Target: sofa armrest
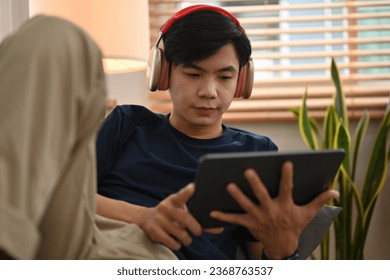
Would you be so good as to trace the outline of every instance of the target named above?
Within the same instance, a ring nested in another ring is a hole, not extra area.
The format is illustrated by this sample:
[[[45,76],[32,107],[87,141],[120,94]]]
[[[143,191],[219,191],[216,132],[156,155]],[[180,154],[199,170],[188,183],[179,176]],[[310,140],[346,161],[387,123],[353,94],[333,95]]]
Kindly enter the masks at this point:
[[[314,218],[306,227],[301,234],[299,239],[298,250],[300,257],[299,259],[306,259],[310,257],[314,250],[318,247],[322,240],[324,235],[329,228],[342,210],[342,208],[340,207],[325,205],[320,210]]]

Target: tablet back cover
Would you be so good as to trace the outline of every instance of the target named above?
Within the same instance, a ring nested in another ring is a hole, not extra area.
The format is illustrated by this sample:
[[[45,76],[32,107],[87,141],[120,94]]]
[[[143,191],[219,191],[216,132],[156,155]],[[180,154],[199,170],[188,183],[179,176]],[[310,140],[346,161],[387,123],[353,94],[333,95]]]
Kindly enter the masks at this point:
[[[281,168],[282,164],[288,160],[292,162],[294,166],[293,193],[293,198],[296,204],[301,205],[306,204],[316,197],[319,193],[329,188],[332,183],[342,161],[344,157],[344,150],[323,150],[313,151],[310,150],[306,151],[280,152],[247,152],[208,154],[200,158],[195,181],[196,185],[196,190],[193,196],[188,203],[189,210],[204,228],[213,227],[218,227],[226,225],[226,223],[218,221],[210,217],[209,214],[212,210],[218,210],[233,213],[243,213],[241,208],[226,191],[226,187],[229,182],[235,182],[247,196],[257,203],[259,203],[254,195],[250,186],[244,177],[243,171],[249,168],[255,169],[270,193],[271,197],[275,197],[278,193]]]

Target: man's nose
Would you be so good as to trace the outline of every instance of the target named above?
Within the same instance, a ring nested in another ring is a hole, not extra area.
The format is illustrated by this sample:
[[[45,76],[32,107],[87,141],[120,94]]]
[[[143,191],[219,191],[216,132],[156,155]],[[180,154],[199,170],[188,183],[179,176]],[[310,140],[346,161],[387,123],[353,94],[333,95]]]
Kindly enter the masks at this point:
[[[204,80],[201,85],[201,87],[199,91],[199,96],[204,97],[211,98],[215,98],[217,95],[217,86],[216,81],[214,81],[214,79],[209,78],[211,79]]]

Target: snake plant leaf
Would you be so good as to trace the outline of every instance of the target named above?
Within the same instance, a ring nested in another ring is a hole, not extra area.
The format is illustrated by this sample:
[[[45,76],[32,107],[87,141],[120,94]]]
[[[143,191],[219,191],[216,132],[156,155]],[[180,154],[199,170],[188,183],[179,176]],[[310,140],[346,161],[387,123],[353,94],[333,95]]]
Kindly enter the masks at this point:
[[[353,195],[354,196],[357,208],[357,214],[359,215],[357,216],[362,218],[364,214],[364,211],[362,202],[362,198],[360,193],[359,188],[356,183],[351,177],[348,173],[343,166],[340,169],[340,171],[346,179],[348,184],[350,185]]]
[[[351,246],[349,246],[348,251],[339,255],[345,255],[343,256],[349,255],[348,259],[356,259],[360,251],[361,244],[360,240],[363,232],[363,220],[364,212],[361,195],[358,186],[348,173],[343,166],[339,169],[343,175],[343,178],[345,178],[347,184],[350,186],[351,194],[354,199],[356,207],[357,213],[354,226],[354,235],[352,240],[352,232],[350,238],[348,238],[348,243],[351,243]],[[348,204],[342,207],[350,208]],[[346,234],[344,233],[338,233],[341,234]],[[341,248],[345,248],[345,246]],[[347,214],[350,215],[350,213]]]
[[[300,108],[299,109],[299,127],[301,136],[306,145],[310,148],[314,150],[318,149],[318,144],[317,139],[315,135],[313,135],[312,131],[308,114],[308,111],[306,103],[307,97],[307,89],[306,89],[302,99],[302,104]]]
[[[350,133],[346,102],[339,73],[334,59],[332,59],[331,70],[332,81],[335,87],[335,92],[333,96],[333,103],[327,107],[323,124],[323,137],[321,143],[321,148],[336,149],[344,148],[345,156],[332,187],[339,190],[340,194],[339,199],[331,200],[330,204],[342,207],[343,211],[334,222],[335,252],[337,259],[364,259],[364,253],[365,243],[377,199],[384,187],[388,174],[390,155],[390,146],[387,141],[390,125],[390,107],[388,107],[375,139],[372,151],[368,162],[363,163],[366,168],[366,172],[362,186],[355,181],[359,152],[362,148],[370,120],[368,113],[364,112],[356,127],[352,144]],[[306,145],[313,149],[318,149],[317,139],[321,139],[320,133],[316,131],[318,124],[314,125],[309,116],[306,104],[307,98],[307,88],[302,99],[302,107],[291,109],[298,119],[301,136]],[[321,259],[329,259],[329,231],[321,243]]]
[[[364,249],[367,236],[370,225],[372,215],[375,208],[375,205],[378,197],[385,184],[387,177],[388,164],[389,156],[390,149],[388,149],[387,156],[387,160],[385,160],[383,168],[383,172],[382,176],[379,181],[378,187],[375,193],[373,194],[369,203],[365,209],[362,219],[357,220],[356,228],[356,232],[354,241],[357,240],[355,245],[357,249],[355,253],[355,259],[364,259]]]
[[[365,178],[362,190],[363,204],[366,208],[370,203],[372,198],[381,186],[382,178],[387,171],[387,159],[388,161],[387,152],[387,139],[390,123],[390,110],[388,109],[385,114],[380,126],[377,136],[376,136],[368,166],[367,172]]]
[[[363,114],[359,121],[355,131],[353,139],[354,139],[353,143],[352,166],[351,176],[354,181],[355,176],[356,168],[358,160],[358,156],[360,148],[365,136],[369,122],[370,119],[367,110],[364,110]]]
[[[335,108],[332,104],[327,107],[323,125],[324,131],[324,136],[323,140],[322,147],[326,149],[332,149],[334,144],[334,136],[336,132],[336,129],[339,124],[339,119],[338,121],[337,115],[335,111]]]
[[[348,259],[351,248],[351,244],[347,240],[351,240],[352,232],[351,222],[352,216],[352,209],[351,204],[353,200],[353,195],[350,190],[348,183],[348,179],[341,173],[339,180],[340,202],[341,207],[343,208],[343,212],[339,216],[339,224],[337,225],[338,229],[339,243],[337,244],[339,248],[339,256],[343,259]],[[348,130],[343,123],[339,123],[336,132],[334,139],[334,149],[344,149],[345,153],[345,156],[341,165],[348,175],[350,171],[350,134]]]
[[[350,170],[350,148],[351,138],[350,133],[347,127],[342,123],[340,123],[337,128],[336,131],[333,148],[336,149],[344,149],[345,153],[345,156],[343,160],[342,165],[349,174]]]
[[[387,155],[387,160],[384,162],[382,178],[381,178],[375,193],[371,198],[371,199],[363,214],[361,231],[359,232],[358,233],[357,238],[357,242],[359,242],[358,246],[356,247],[361,248],[361,250],[357,251],[356,255],[356,259],[357,258],[363,259],[364,250],[366,239],[368,232],[372,215],[374,210],[377,199],[379,195],[385,184],[387,178],[388,162],[389,158]],[[390,148],[387,153],[388,156],[390,150]]]
[[[390,124],[390,110],[388,108],[382,121],[377,135],[375,140],[373,149],[369,163],[368,168],[362,189],[362,202],[364,210],[362,225],[362,230],[355,235],[357,241],[362,249],[357,252],[356,258],[360,258],[363,259],[364,250],[363,250],[365,243],[371,219],[378,195],[384,187],[388,172],[388,163],[390,150],[387,146],[387,137]]]
[[[334,95],[334,101],[336,112],[339,117],[346,127],[349,127],[349,124],[347,110],[344,93],[343,94],[342,84],[339,73],[338,68],[334,59],[335,58],[332,58],[331,65],[331,75],[333,83],[335,87],[336,91]]]
[[[363,220],[365,224],[368,223],[372,213],[376,200],[379,194],[383,188],[384,187],[387,176],[388,164],[388,157],[387,160],[384,161],[383,170],[381,178],[380,178],[378,186],[371,198],[364,214]]]
[[[288,110],[293,113],[296,118],[300,117],[299,116],[299,107],[289,107]]]
[[[317,122],[313,117],[309,116],[310,126],[312,130],[317,136],[318,137],[322,136],[321,135],[319,126]],[[288,110],[293,113],[296,118],[299,119],[299,107],[289,107]]]

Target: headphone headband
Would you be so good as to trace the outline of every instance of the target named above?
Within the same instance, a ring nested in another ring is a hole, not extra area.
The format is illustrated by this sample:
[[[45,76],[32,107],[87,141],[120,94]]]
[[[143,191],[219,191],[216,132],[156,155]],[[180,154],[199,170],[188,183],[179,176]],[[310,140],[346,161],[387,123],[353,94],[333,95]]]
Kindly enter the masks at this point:
[[[242,28],[237,18],[227,11],[219,7],[208,5],[194,5],[183,9],[179,11],[166,22],[162,28],[161,31],[162,34],[165,34],[173,23],[177,20],[191,13],[202,10],[208,10],[215,11],[226,16],[227,16],[233,20],[238,26]]]

